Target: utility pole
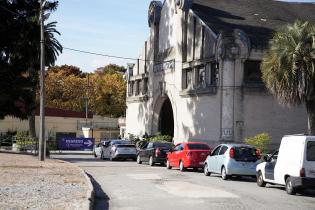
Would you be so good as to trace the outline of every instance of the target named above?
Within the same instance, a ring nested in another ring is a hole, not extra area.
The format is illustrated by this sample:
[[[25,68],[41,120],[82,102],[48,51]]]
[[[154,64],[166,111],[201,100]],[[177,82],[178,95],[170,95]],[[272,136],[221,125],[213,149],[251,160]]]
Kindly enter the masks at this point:
[[[45,137],[45,48],[44,43],[45,45],[44,32],[44,13],[43,9],[45,2],[44,0],[40,0],[40,34],[41,32],[40,41],[40,116],[39,145],[39,160],[44,162],[46,154],[45,145],[46,144]]]

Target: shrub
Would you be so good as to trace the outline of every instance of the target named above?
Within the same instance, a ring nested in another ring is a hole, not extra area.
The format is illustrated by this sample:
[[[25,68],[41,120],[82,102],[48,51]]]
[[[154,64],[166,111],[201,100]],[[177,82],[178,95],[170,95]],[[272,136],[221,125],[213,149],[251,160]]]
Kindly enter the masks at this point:
[[[162,142],[160,141],[164,142],[162,141],[167,142],[172,142],[172,137],[167,135],[161,135],[159,134],[148,138],[148,141],[154,142],[157,141]]]
[[[260,149],[262,153],[266,153],[267,151],[267,146],[271,141],[271,137],[266,133],[260,133],[253,137],[251,137],[245,138],[244,142],[247,144],[254,146],[259,149]]]

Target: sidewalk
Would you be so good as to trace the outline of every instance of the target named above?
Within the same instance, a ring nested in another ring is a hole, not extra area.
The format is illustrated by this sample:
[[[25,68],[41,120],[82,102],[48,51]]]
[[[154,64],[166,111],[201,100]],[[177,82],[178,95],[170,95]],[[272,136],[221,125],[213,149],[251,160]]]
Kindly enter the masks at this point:
[[[38,161],[37,157],[26,155],[16,154],[0,153],[0,209],[39,209],[56,210],[67,209],[71,210],[78,209],[87,209],[87,193],[89,189],[87,181],[81,170],[77,167],[69,163],[63,161],[48,159],[44,162]]]

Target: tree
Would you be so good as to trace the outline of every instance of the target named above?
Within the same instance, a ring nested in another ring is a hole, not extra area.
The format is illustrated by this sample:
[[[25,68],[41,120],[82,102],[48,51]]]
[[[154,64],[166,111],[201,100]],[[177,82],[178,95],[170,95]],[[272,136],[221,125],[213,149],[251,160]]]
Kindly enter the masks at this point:
[[[118,117],[123,115],[125,111],[126,107],[126,85],[122,74],[109,71],[102,74],[94,74],[94,90],[95,94],[94,109],[97,114],[104,116],[111,116]]]
[[[70,65],[64,65],[60,66],[53,66],[49,68],[47,73],[51,73],[51,72],[55,73],[59,73],[59,72],[64,76],[68,76],[72,75],[82,77],[86,77],[87,74],[82,72],[78,67]]]
[[[5,0],[0,2],[0,58],[0,70],[1,78],[6,81],[0,81],[0,96],[1,100],[0,105],[0,117],[11,115],[19,118],[24,119],[28,116],[30,123],[30,134],[35,137],[35,116],[34,111],[36,106],[35,102],[36,94],[36,90],[38,83],[38,74],[40,63],[39,59],[40,51],[40,36],[39,13],[40,4],[38,0],[17,0],[13,1]],[[62,47],[59,42],[55,39],[54,35],[59,33],[55,28],[57,22],[52,22],[45,25],[46,65],[53,65],[58,54],[62,51]],[[56,1],[47,1],[43,10],[50,12],[55,11],[59,3]]]
[[[277,32],[274,35],[269,44],[269,49],[263,59],[262,66],[262,78],[267,87],[278,99],[281,103],[290,105],[305,104],[308,116],[308,131],[309,135],[315,135],[315,26],[308,22],[295,21],[295,23],[287,25]]]
[[[53,67],[48,70],[46,76],[46,81],[45,85],[46,91],[46,106],[51,107],[58,108],[67,110],[78,111],[80,112],[84,110],[85,103],[84,102],[84,98],[87,92],[87,78],[82,76],[83,74],[78,67],[70,66],[62,66],[60,67]]]

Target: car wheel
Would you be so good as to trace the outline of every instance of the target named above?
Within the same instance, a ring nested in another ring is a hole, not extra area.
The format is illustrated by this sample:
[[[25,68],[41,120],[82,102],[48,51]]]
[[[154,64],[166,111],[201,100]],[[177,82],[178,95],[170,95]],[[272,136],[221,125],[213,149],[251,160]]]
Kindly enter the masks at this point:
[[[286,187],[286,192],[291,195],[295,195],[296,194],[296,190],[293,185],[292,182],[291,178],[289,176],[286,180],[286,182],[285,189]]]
[[[139,154],[137,157],[137,162],[138,164],[142,164],[141,158]]]
[[[204,175],[206,176],[210,176],[211,174],[209,171],[207,164],[205,164],[204,167]]]
[[[154,166],[153,157],[151,155],[149,159],[149,164],[150,166]]]
[[[224,166],[223,166],[221,170],[221,178],[224,180],[226,180],[230,177],[226,174],[226,170]]]
[[[168,159],[166,162],[166,168],[168,169],[172,169],[172,165],[171,167],[170,163]]]
[[[181,172],[182,170],[182,172],[186,170],[186,168],[184,166],[183,161],[180,161],[179,168]]]
[[[261,172],[261,171],[258,172],[257,181],[257,185],[260,187],[265,187],[266,186],[266,182],[264,181],[263,176]]]

